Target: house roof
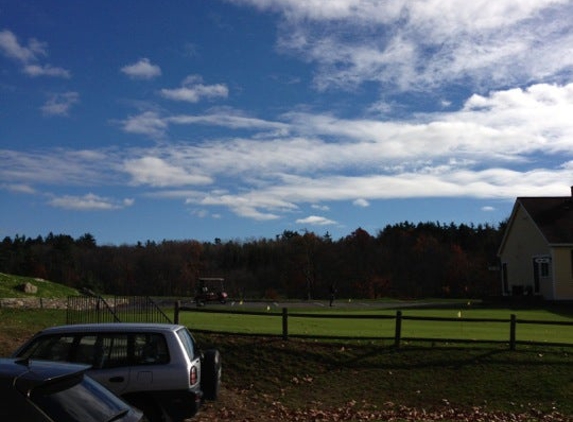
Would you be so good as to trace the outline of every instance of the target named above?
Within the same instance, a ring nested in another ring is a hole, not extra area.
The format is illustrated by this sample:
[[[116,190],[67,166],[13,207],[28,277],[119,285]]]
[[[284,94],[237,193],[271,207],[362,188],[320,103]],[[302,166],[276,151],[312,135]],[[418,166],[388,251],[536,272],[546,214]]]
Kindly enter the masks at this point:
[[[567,196],[565,197],[517,197],[516,204],[520,204],[530,216],[541,232],[549,244],[573,244],[573,196]]]

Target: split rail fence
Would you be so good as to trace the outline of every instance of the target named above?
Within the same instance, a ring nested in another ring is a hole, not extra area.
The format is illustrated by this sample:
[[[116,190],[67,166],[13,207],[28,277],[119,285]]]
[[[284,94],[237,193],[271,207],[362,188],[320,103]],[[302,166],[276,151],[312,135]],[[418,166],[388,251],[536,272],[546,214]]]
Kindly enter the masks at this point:
[[[282,313],[275,313],[251,311],[234,311],[187,307],[182,307],[180,303],[176,301],[174,313],[174,322],[179,323],[181,312],[197,312],[232,315],[246,315],[266,317],[276,317],[280,326],[282,339],[287,340],[291,337],[296,338],[321,339],[380,340],[390,340],[397,349],[405,342],[460,343],[491,343],[507,344],[510,350],[515,350],[517,345],[537,345],[569,347],[573,346],[573,342],[554,342],[518,339],[518,326],[533,325],[561,327],[573,327],[573,322],[519,319],[515,314],[511,314],[509,319],[497,318],[461,318],[406,316],[399,310],[393,315],[358,315],[299,313],[289,313],[287,308],[282,308]],[[379,336],[342,336],[293,333],[289,332],[289,321],[302,318],[317,319],[394,320],[392,333],[383,333]],[[416,337],[403,335],[403,328],[407,321],[417,321],[432,322],[436,324],[454,323],[467,324],[482,324],[486,323],[503,324],[507,326],[507,337],[502,339],[496,338],[456,338],[432,337]],[[238,334],[268,336],[273,336],[273,334],[254,333],[247,334],[221,330],[205,330],[192,327],[193,331],[197,332],[227,334]]]

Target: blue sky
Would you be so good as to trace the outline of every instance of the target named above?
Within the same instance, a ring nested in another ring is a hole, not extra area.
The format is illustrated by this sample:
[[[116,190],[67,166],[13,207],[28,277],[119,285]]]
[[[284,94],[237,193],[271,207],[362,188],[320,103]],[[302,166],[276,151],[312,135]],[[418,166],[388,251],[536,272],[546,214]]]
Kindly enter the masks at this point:
[[[561,0],[429,1],[321,0],[72,1],[60,0],[0,0],[0,236],[66,234],[77,237],[90,232],[99,244],[132,244],[138,241],[274,238],[285,230],[331,234],[335,240],[361,227],[374,235],[385,226],[399,222],[484,223],[496,224],[508,217],[516,196],[568,196],[573,180],[573,2]]]

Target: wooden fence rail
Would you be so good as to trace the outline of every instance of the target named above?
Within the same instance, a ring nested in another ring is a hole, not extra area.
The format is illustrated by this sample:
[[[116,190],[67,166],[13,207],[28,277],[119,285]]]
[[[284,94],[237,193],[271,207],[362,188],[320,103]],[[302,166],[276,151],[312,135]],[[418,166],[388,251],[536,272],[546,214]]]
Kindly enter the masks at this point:
[[[400,348],[402,343],[406,341],[436,342],[447,343],[497,343],[508,344],[510,350],[515,350],[517,344],[571,347],[573,343],[521,340],[517,339],[517,326],[529,324],[533,325],[566,326],[573,327],[573,322],[518,319],[515,314],[511,314],[509,319],[497,318],[460,318],[436,317],[406,316],[399,309],[395,315],[376,315],[360,314],[356,315],[334,314],[296,313],[289,313],[287,308],[282,308],[282,313],[275,313],[251,311],[235,311],[187,307],[181,307],[180,302],[175,303],[174,322],[179,324],[181,312],[192,312],[211,313],[233,315],[245,315],[281,318],[282,332],[280,336],[286,341],[290,337],[320,339],[342,339],[393,340],[395,348]],[[297,318],[376,320],[395,320],[395,327],[393,336],[357,337],[310,334],[293,334],[289,332],[289,320]],[[506,339],[475,339],[420,337],[408,337],[403,335],[402,331],[404,320],[442,323],[455,322],[474,324],[487,323],[507,324],[508,329],[508,335]],[[232,332],[195,329],[193,331],[228,334],[237,334]],[[250,334],[254,336],[263,334]]]

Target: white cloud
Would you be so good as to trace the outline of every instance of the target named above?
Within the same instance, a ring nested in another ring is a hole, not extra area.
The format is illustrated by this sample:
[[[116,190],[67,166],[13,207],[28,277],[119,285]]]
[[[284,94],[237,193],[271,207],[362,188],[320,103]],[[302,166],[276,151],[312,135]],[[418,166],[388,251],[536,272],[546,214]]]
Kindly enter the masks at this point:
[[[384,101],[377,101],[369,106],[367,110],[369,112],[373,114],[378,114],[382,115],[389,114],[394,108],[392,105]]]
[[[154,138],[163,138],[171,125],[209,125],[235,129],[262,130],[271,131],[276,134],[287,133],[290,126],[286,123],[264,120],[244,115],[233,110],[212,111],[206,114],[198,115],[177,115],[162,117],[158,112],[152,111],[147,111],[135,116],[131,116],[120,122],[122,128],[125,132],[145,135]]]
[[[212,182],[211,178],[205,175],[192,173],[183,168],[167,162],[160,158],[149,156],[140,158],[126,160],[124,164],[124,171],[131,175],[133,183],[137,185],[148,185],[156,187],[175,186],[203,184],[208,184]]]
[[[197,217],[201,218],[205,218],[209,216],[209,211],[206,209],[196,209],[191,211],[191,214]]]
[[[71,72],[61,67],[54,67],[49,64],[37,64],[38,61],[47,56],[47,45],[33,38],[28,41],[27,45],[22,45],[18,40],[15,34],[7,29],[0,31],[0,52],[7,57],[14,60],[22,65],[23,72],[29,76],[34,77],[43,76],[67,78],[71,78]]]
[[[151,111],[147,111],[136,116],[132,116],[121,122],[123,131],[136,134],[142,134],[154,138],[160,138],[164,136],[169,124],[156,112]]]
[[[220,110],[201,115],[179,115],[166,118],[165,121],[169,123],[183,125],[196,124],[211,125],[236,129],[254,129],[259,130],[263,129],[270,130],[287,130],[289,125],[284,123],[264,120],[247,116],[230,109]]]
[[[496,210],[496,208],[492,206],[485,206],[481,208],[482,211],[487,212],[492,212]]]
[[[148,58],[142,58],[137,62],[133,64],[122,67],[121,71],[129,77],[133,79],[142,79],[147,80],[152,79],[156,77],[161,76],[162,72],[160,67],[158,65],[152,64]]]
[[[136,133],[165,133],[171,124],[208,124],[230,127],[235,117],[235,127],[250,128],[253,132],[250,137],[232,137],[177,144],[164,141],[150,147],[78,151],[59,149],[36,151],[0,151],[5,160],[0,170],[0,182],[4,185],[27,185],[36,190],[39,186],[134,185],[152,190],[148,197],[180,200],[198,209],[225,208],[242,217],[263,221],[283,218],[298,212],[304,204],[316,209],[317,204],[350,201],[359,206],[390,198],[457,197],[510,200],[518,196],[568,195],[573,181],[573,125],[569,117],[573,114],[573,84],[561,85],[536,84],[523,89],[493,91],[486,95],[472,95],[458,111],[415,115],[411,120],[342,119],[330,114],[291,113],[280,116],[280,122],[268,121],[221,113],[202,116],[161,116],[154,112],[148,112],[124,122],[124,129]],[[280,130],[269,132],[268,128],[280,126]]]
[[[482,160],[499,162],[531,159],[534,154],[546,154],[569,153],[573,147],[573,127],[568,116],[573,114],[573,84],[561,86],[557,85],[537,84],[524,90],[518,89],[491,92],[488,96],[472,96],[461,111],[417,115],[412,121],[396,120],[392,122],[362,119],[346,120],[327,115],[291,114],[287,116],[291,121],[292,126],[321,136],[336,136],[349,140],[341,149],[344,154],[343,160],[349,163],[360,163],[367,168],[371,165],[380,168],[381,163],[389,164],[400,162],[419,166],[416,160],[447,160],[448,164]],[[450,157],[457,157],[451,162]]]
[[[336,222],[327,218],[319,216],[312,215],[305,218],[296,220],[296,223],[301,224],[305,224],[319,226],[332,225],[336,224]]]
[[[228,95],[228,89],[225,84],[203,85],[201,76],[195,75],[189,75],[183,82],[181,88],[169,89],[163,89],[159,92],[163,97],[171,100],[188,102],[192,103],[196,103],[204,98],[211,99],[220,97],[225,99]]]
[[[39,58],[47,55],[45,43],[42,43],[33,38],[29,40],[27,45],[21,45],[18,40],[15,34],[8,30],[0,31],[0,51],[6,56],[25,64],[39,59]]]
[[[370,206],[370,202],[363,198],[361,198],[353,201],[353,205],[359,207],[365,208]]]
[[[188,198],[186,203],[191,204],[196,203],[207,206],[224,206],[228,208],[237,215],[259,221],[266,221],[278,219],[280,216],[277,212],[284,213],[296,210],[297,206],[279,197],[265,194],[257,191],[248,192],[239,194],[228,194],[223,192],[213,191],[208,193],[203,198]]]
[[[22,151],[10,150],[0,150],[0,155],[5,158],[7,165],[0,166],[0,180],[8,183],[25,184],[31,186],[86,186],[92,184],[110,184],[119,183],[126,180],[118,171],[121,163],[114,150],[110,149],[94,150],[74,150],[58,148]]]
[[[283,51],[294,54],[318,65],[315,82],[319,90],[334,87],[353,88],[367,81],[379,83],[385,90],[429,90],[438,89],[446,84],[458,83],[478,87],[498,87],[525,81],[565,81],[573,63],[573,58],[569,53],[573,47],[573,4],[567,0],[550,0],[528,1],[517,0],[479,1],[461,4],[458,0],[398,1],[343,0],[335,1],[257,0],[234,0],[239,4],[253,5],[261,9],[280,13],[285,20],[280,27],[278,46]]]
[[[330,209],[330,207],[325,205],[313,204],[312,203],[311,208],[321,211],[329,211]]]
[[[33,77],[46,76],[59,77],[67,79],[71,77],[71,72],[65,69],[57,67],[53,67],[50,65],[42,65],[44,66],[36,65],[26,65],[23,70],[25,74]]]
[[[29,194],[35,194],[36,190],[32,187],[26,184],[2,184],[4,185],[0,185],[2,188],[12,192],[18,193]]]
[[[133,199],[126,199],[119,201],[109,198],[102,197],[91,193],[81,196],[71,196],[67,195],[58,197],[54,197],[49,201],[49,205],[59,208],[83,211],[113,210],[128,207],[134,204]]]
[[[76,92],[68,92],[62,93],[52,94],[45,104],[41,108],[44,115],[53,116],[67,116],[72,106],[79,102],[79,94]]]

